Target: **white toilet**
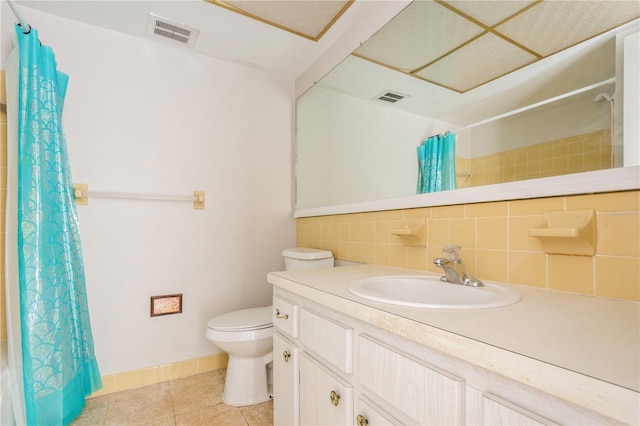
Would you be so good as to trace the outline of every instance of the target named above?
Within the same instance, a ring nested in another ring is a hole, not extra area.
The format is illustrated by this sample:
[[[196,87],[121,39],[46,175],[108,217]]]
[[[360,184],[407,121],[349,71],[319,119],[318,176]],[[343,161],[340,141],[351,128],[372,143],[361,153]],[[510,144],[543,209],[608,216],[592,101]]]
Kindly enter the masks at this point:
[[[273,335],[272,312],[272,306],[268,306],[234,311],[217,316],[208,322],[206,337],[210,340],[220,349],[228,353],[229,357],[223,394],[223,401],[227,404],[233,406],[243,406],[256,404],[270,400],[272,396],[268,380],[268,368],[272,360]],[[334,259],[331,251],[303,248],[284,249],[282,253],[286,270],[314,269],[334,266]]]

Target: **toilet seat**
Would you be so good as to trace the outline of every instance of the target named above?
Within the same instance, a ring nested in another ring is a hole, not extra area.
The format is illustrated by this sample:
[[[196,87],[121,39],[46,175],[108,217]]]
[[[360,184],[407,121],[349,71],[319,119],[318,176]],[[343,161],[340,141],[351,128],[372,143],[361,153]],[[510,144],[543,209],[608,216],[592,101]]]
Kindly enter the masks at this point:
[[[207,325],[209,329],[219,331],[224,331],[228,332],[258,330],[272,327],[272,306],[265,306],[265,307],[245,309],[230,312],[216,317],[210,320]]]

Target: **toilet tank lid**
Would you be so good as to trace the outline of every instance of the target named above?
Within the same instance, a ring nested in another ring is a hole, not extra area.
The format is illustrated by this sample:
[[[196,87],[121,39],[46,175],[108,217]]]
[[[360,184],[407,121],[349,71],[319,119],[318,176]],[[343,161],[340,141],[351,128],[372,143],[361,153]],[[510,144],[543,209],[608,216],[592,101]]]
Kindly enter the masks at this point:
[[[264,306],[266,307],[253,308],[238,310],[226,313],[215,317],[208,322],[208,328],[211,329],[224,331],[243,330],[252,330],[265,328],[272,325],[272,306]]]
[[[305,260],[310,260],[323,259],[333,257],[332,251],[307,248],[300,247],[298,248],[294,248],[286,249],[282,251],[282,256],[289,258]]]

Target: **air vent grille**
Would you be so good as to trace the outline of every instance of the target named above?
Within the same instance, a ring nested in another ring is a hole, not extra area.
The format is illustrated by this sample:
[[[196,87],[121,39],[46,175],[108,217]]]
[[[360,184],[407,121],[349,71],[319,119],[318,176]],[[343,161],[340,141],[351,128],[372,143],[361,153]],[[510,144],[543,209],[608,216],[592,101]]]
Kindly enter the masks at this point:
[[[187,47],[193,47],[199,34],[199,30],[165,19],[151,13],[149,13],[147,24],[147,33],[163,39],[173,41]]]
[[[162,36],[167,37],[185,44],[187,44],[192,31],[183,28],[172,25],[162,21],[156,21],[156,25],[154,31],[154,33]]]
[[[411,96],[404,94],[388,90],[386,90],[378,94],[373,99],[389,103],[396,103]]]

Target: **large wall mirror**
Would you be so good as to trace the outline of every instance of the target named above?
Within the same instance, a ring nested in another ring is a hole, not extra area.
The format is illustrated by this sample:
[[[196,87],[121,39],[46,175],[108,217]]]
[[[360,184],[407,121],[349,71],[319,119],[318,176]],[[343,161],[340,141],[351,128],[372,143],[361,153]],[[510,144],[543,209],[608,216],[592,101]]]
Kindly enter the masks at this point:
[[[570,176],[589,177],[594,180],[617,179],[605,171],[626,168],[637,169],[640,162],[638,128],[640,32],[639,27],[640,6],[634,1],[443,1],[415,0],[298,99],[296,124],[297,212],[312,212],[332,206],[353,205],[383,200],[415,196],[418,164],[416,148],[427,137],[449,131],[456,134],[457,189],[446,193],[469,193],[470,199],[450,198],[467,202],[484,201],[483,194],[490,192],[517,192],[523,182],[536,181],[553,188],[553,178],[566,185]]]

